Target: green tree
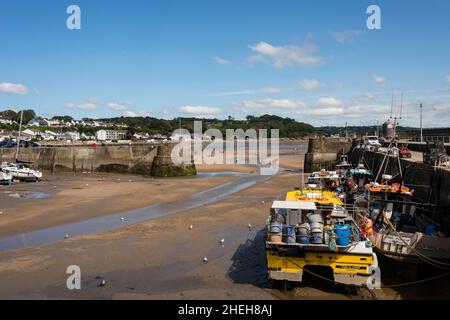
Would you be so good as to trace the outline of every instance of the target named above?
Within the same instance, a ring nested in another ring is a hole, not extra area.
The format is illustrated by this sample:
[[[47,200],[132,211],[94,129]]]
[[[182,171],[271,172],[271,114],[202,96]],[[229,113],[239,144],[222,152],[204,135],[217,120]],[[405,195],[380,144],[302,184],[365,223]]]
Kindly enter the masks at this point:
[[[26,124],[36,117],[36,115],[35,111],[31,109],[26,109],[28,110],[23,110],[23,124]],[[16,118],[14,120],[19,123],[20,123],[21,111],[16,114]]]

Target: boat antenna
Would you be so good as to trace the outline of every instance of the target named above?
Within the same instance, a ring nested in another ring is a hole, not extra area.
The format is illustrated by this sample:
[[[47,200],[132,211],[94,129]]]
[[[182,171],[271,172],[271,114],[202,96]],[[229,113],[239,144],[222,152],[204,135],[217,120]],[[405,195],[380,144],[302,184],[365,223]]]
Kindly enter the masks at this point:
[[[402,119],[402,115],[403,103],[403,91],[401,94],[401,100],[400,109],[400,113],[399,120]]]
[[[16,163],[18,162],[19,150],[20,145],[21,131],[23,119],[23,110],[21,110],[20,117],[19,131],[18,136],[17,142],[16,155]]]
[[[392,118],[393,112],[394,98],[394,93],[392,93],[391,106],[390,114],[390,118]]]

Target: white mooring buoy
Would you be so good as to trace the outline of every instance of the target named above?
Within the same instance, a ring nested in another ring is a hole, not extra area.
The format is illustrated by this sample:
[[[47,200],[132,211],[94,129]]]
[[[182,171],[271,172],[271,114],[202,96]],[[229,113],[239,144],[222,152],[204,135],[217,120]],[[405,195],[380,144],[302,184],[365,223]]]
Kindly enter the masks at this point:
[[[208,260],[206,256],[203,258],[203,262],[206,263],[208,262]]]

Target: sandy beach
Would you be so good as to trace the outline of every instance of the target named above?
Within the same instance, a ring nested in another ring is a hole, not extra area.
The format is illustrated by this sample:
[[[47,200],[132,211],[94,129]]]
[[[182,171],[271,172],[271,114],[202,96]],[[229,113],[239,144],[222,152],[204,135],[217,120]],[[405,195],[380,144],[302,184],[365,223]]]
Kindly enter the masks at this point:
[[[358,299],[371,299],[375,298],[366,290],[360,290],[357,294],[349,295],[341,288],[312,279],[306,279],[304,283],[287,292],[274,289],[267,279],[264,243],[262,232],[272,200],[283,199],[286,190],[301,184],[301,174],[294,171],[286,171],[228,196],[223,200],[163,217],[104,232],[66,239],[21,249],[0,251],[0,298],[43,299]],[[239,176],[196,177],[160,180],[133,176],[92,174],[80,176],[55,176],[40,184],[18,185],[15,189],[48,190],[49,197],[44,199],[22,199],[12,198],[2,192],[1,199],[3,213],[0,217],[0,231],[2,236],[102,215],[161,202],[180,201],[189,196],[240,178]],[[431,298],[448,296],[445,287],[435,287],[435,283],[429,283],[421,287],[420,294],[411,289],[382,289],[375,292],[378,299]],[[66,286],[66,268],[71,265],[80,266],[82,274],[82,290],[68,290]],[[288,156],[280,162],[292,170],[301,169],[296,165],[302,161],[301,156]],[[252,172],[253,168],[216,167],[209,170]],[[98,286],[103,278],[106,286]]]
[[[23,183],[7,187],[0,187],[0,199],[2,215],[0,215],[0,237],[4,237],[14,234],[73,222],[147,206],[157,203],[165,203],[182,199],[190,194],[199,192],[234,179],[230,177],[224,177],[157,179],[128,175],[95,174],[76,175],[70,174],[47,175],[44,181],[36,183]],[[47,197],[42,199],[32,199],[34,194]]]

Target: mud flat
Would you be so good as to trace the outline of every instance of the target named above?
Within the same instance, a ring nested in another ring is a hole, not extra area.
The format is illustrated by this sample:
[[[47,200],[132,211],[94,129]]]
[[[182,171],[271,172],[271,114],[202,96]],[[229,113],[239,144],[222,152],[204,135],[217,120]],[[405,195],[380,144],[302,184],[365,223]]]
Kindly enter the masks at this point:
[[[267,280],[265,254],[262,230],[272,201],[283,198],[287,189],[300,185],[301,177],[299,173],[283,172],[278,175],[258,182],[215,202],[166,216],[122,227],[118,229],[81,236],[21,249],[0,251],[0,298],[34,299],[38,298],[61,299],[373,299],[369,292],[363,290],[356,295],[346,295],[342,289],[315,279],[306,279],[305,283],[285,293],[273,288]],[[143,179],[133,190],[148,188],[154,192],[145,192],[152,201],[162,201],[174,186],[184,191],[171,199],[180,203],[195,192],[201,193],[216,188],[224,182],[233,182],[242,176],[222,176],[215,180],[210,177],[170,179],[166,182]],[[448,298],[448,285],[443,285],[446,280],[440,279],[438,285],[430,282],[424,285],[393,289],[383,289],[375,292],[377,299],[434,298]],[[87,182],[92,189],[99,176],[92,177],[86,176],[83,180],[62,178],[59,184],[63,190],[57,191],[48,198],[39,200],[15,199],[2,195],[8,201],[20,200],[32,210],[37,203],[65,196],[65,192],[82,192],[84,197],[90,194],[96,198],[84,203],[86,211],[92,206],[102,207],[98,204],[103,195],[80,187]],[[109,181],[98,181],[99,190],[111,189],[109,195],[123,200],[133,183],[124,180],[124,176],[108,177]],[[79,265],[82,273],[82,289],[69,291],[66,287],[66,270],[69,265]],[[70,207],[61,200],[57,212],[70,212]],[[103,278],[107,282],[105,287],[98,286]],[[116,208],[106,206],[117,214]],[[154,183],[162,183],[152,190]],[[53,184],[49,182],[48,193]],[[206,255],[208,263],[202,262]],[[223,246],[218,242],[224,238]],[[110,180],[120,178],[121,182]],[[9,229],[14,225],[11,219]],[[0,219],[8,215],[8,210]]]
[[[46,174],[44,181],[37,183],[22,183],[11,186],[0,186],[0,238],[20,233],[41,229],[121,212],[182,199],[193,193],[200,192],[235,179],[234,177],[226,176],[209,177],[205,179],[194,177],[189,177],[165,179],[156,179],[132,175],[96,174]]]

